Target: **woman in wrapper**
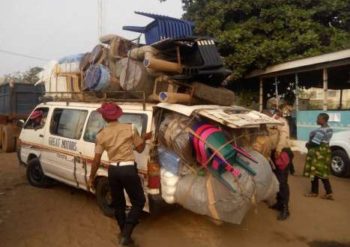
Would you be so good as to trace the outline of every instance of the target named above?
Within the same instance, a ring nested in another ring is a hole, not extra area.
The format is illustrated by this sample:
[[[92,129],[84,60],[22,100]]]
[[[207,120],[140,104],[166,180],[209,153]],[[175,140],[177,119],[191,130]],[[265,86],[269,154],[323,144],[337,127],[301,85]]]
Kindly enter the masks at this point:
[[[329,143],[332,136],[333,132],[332,128],[328,125],[329,115],[325,113],[320,113],[317,118],[317,123],[321,127],[317,129],[310,132],[308,144],[307,142],[306,146],[308,149],[304,170],[304,176],[311,178],[311,192],[304,195],[307,197],[317,197],[319,193],[319,178],[323,183],[326,194],[320,197],[323,199],[333,200],[332,189],[329,180],[331,160],[331,150],[329,146]]]

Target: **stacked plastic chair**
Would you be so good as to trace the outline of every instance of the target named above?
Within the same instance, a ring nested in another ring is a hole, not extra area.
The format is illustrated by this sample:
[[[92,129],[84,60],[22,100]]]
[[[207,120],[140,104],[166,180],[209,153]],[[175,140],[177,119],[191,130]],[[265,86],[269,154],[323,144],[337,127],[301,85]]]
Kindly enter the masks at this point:
[[[237,167],[244,169],[249,174],[253,176],[257,173],[244,160],[239,157],[240,154],[256,163],[254,159],[251,155],[241,148],[229,142],[223,131],[213,125],[200,122],[191,127],[194,133],[191,137],[192,144],[196,153],[197,162],[206,168],[209,172],[220,180],[225,185],[231,189],[233,188],[220,176],[224,173],[227,172],[231,173],[234,177],[240,177],[241,171]]]

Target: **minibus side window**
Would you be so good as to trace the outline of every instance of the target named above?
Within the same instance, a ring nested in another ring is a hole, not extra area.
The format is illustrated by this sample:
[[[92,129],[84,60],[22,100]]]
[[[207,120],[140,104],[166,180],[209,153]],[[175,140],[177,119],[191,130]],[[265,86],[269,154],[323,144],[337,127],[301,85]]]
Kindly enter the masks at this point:
[[[84,140],[90,142],[95,142],[96,136],[97,133],[107,124],[102,117],[102,115],[96,111],[93,111],[90,116],[88,121],[84,135]]]
[[[26,129],[40,129],[44,127],[48,113],[49,109],[50,108],[46,108],[42,107],[40,108],[36,108],[28,118],[23,128]],[[42,114],[39,118],[35,119],[30,119],[33,114],[38,111],[38,113],[40,110]]]
[[[90,116],[88,121],[84,135],[84,140],[90,142],[95,142],[97,133],[104,127],[105,127],[107,123],[103,119],[101,114],[95,111],[93,111]],[[121,123],[130,123],[134,124],[140,135],[144,133],[145,133],[147,125],[147,116],[146,114],[138,113],[123,113],[123,115],[117,120]]]
[[[61,136],[66,138],[75,139],[80,139],[84,125],[88,113],[89,112],[85,110],[67,109],[55,109],[51,118],[50,131],[51,134]]]

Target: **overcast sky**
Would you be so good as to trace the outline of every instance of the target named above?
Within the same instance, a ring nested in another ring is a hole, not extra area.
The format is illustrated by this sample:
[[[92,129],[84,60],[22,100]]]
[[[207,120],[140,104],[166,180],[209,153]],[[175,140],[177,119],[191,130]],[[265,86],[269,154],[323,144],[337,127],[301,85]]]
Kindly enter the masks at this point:
[[[67,55],[76,54],[91,51],[98,42],[98,0],[0,0],[0,76],[17,71],[24,71],[34,66],[42,66],[47,62],[18,56],[11,55],[6,53],[7,51],[50,60],[57,59]],[[183,14],[181,0],[169,0],[161,3],[157,0],[102,0],[103,4],[103,33],[106,34],[112,33],[120,35],[130,39],[138,37],[137,33],[122,30],[122,26],[126,25],[143,26],[152,21],[153,19],[134,14],[134,11],[139,11],[165,15],[180,18]]]

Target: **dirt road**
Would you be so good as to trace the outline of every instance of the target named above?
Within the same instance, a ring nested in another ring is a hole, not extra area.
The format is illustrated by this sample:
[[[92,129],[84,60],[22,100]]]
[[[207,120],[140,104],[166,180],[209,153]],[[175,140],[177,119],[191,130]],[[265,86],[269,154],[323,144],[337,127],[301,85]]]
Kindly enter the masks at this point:
[[[350,246],[350,179],[330,178],[335,192],[335,201],[329,201],[316,198],[306,198],[302,195],[309,190],[309,180],[300,176],[304,157],[299,155],[296,161],[296,176],[290,177],[291,197],[291,217],[283,222],[276,221],[276,212],[268,208],[264,203],[258,204],[257,208],[250,211],[241,225],[215,224],[206,217],[196,215],[179,207],[174,208],[155,217],[145,215],[136,230],[134,235],[138,245],[144,247],[153,246],[185,247],[189,246],[212,247],[238,246],[242,247],[259,246],[277,247],[282,246],[341,247]],[[87,193],[61,184],[49,189],[42,189],[31,187],[27,182],[24,168],[18,164],[14,153],[10,154],[0,153],[0,247],[59,247],[63,246],[76,247],[96,247],[100,246],[109,247],[117,246],[117,228],[114,219],[103,216],[95,202],[95,198]]]

